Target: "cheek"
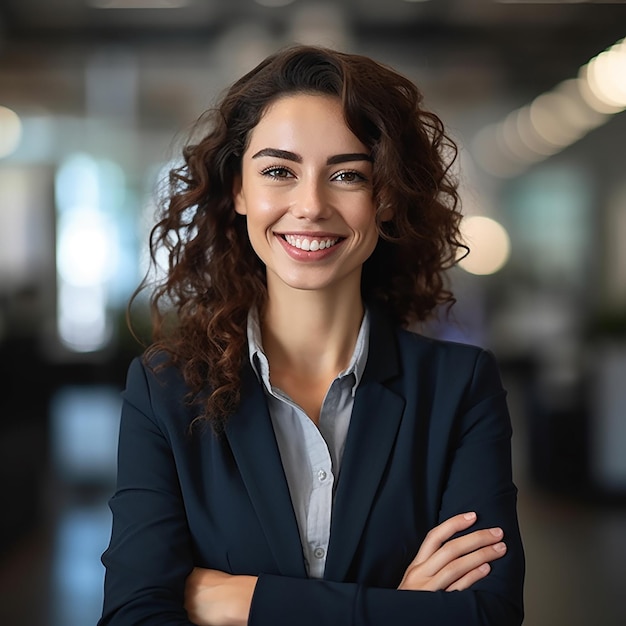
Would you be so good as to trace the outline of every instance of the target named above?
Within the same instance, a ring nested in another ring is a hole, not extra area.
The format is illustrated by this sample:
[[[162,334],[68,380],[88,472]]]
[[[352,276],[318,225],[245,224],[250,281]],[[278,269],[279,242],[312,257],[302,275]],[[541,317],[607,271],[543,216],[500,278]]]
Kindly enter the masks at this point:
[[[257,223],[265,222],[270,223],[278,217],[284,209],[285,204],[285,200],[280,193],[275,190],[263,188],[259,188],[252,195],[253,200],[249,206],[249,214],[254,218]]]
[[[267,240],[263,232],[256,229],[249,223],[248,232],[248,236],[250,244],[254,252],[263,265],[267,265],[269,248]]]
[[[378,242],[379,238],[379,232],[376,224],[375,213],[374,207],[372,209],[371,215],[365,228],[366,233],[365,237],[370,245],[368,245],[369,251],[368,256],[372,254]]]
[[[248,204],[248,209],[246,217],[247,225],[248,237],[253,248],[257,255],[263,260],[266,252],[273,236],[272,230],[275,223],[276,219],[271,203],[264,202],[263,199],[257,196],[252,204]]]
[[[368,239],[378,239],[378,230],[376,224],[376,214],[374,206],[372,205],[364,209],[363,207],[358,211],[356,212],[355,219],[355,223],[356,229],[362,232],[364,237]]]

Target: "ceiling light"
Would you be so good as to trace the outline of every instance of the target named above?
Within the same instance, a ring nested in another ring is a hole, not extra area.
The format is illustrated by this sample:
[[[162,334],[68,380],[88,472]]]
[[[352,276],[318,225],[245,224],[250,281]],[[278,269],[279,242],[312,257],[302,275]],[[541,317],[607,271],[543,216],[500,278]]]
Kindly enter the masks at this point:
[[[613,46],[598,54],[579,70],[578,77],[564,81],[552,90],[539,95],[529,104],[513,111],[501,122],[487,127],[478,133],[474,141],[475,156],[485,170],[496,176],[508,177],[520,174],[525,168],[558,152],[581,138],[587,133],[608,120],[610,116],[626,110],[626,39],[622,39]]]
[[[626,74],[626,50],[620,45],[616,45],[593,58],[581,71],[581,75],[587,82],[589,88],[598,99],[605,105],[609,112],[618,112],[626,108],[626,88],[624,78]]]

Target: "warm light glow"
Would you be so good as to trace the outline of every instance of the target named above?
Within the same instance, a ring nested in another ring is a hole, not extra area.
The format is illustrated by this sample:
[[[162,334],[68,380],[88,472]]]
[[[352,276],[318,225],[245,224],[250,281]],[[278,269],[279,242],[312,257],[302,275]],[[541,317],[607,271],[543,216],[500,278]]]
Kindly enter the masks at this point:
[[[20,142],[22,134],[22,124],[18,115],[12,110],[4,106],[0,106],[0,158],[8,156],[16,150]]]
[[[499,123],[491,125],[478,132],[473,142],[476,158],[487,172],[495,176],[508,177],[519,175],[531,165],[552,156],[581,138],[588,132],[604,123],[610,115],[626,110],[626,39],[622,39],[580,68],[577,78],[566,80],[549,91],[539,95],[529,104],[512,111]]]
[[[542,131],[545,130],[537,125],[537,114],[533,117],[532,105],[521,107],[517,114],[517,127],[521,138],[538,157],[536,160],[554,154],[563,147],[552,140]]]
[[[609,115],[618,112],[620,108],[607,102],[599,95],[597,87],[594,84],[593,80],[589,80],[588,71],[588,64],[581,68],[579,75],[579,80],[578,84],[581,95],[588,106],[596,112],[605,115]]]
[[[573,141],[580,137],[583,131],[578,116],[575,103],[565,93],[553,91],[538,96],[531,104],[529,112],[530,116],[530,121],[537,133],[547,141],[554,145],[562,148],[568,145]]]
[[[564,94],[568,99],[570,104],[562,112],[566,118],[569,125],[572,129],[572,133],[578,132],[577,139],[584,135],[588,131],[602,124],[606,119],[606,114],[601,113],[590,106],[583,96],[581,89],[581,84],[583,80],[579,78],[574,78],[563,81],[553,89],[555,94]]]
[[[463,239],[470,248],[470,254],[459,262],[460,267],[469,273],[477,275],[488,275],[499,271],[507,262],[510,252],[510,240],[508,234],[502,225],[490,218],[482,216],[470,216],[464,218],[461,224],[461,230]]]
[[[599,99],[617,111],[626,108],[626,50],[614,47],[597,56],[588,63],[585,74],[590,88]]]

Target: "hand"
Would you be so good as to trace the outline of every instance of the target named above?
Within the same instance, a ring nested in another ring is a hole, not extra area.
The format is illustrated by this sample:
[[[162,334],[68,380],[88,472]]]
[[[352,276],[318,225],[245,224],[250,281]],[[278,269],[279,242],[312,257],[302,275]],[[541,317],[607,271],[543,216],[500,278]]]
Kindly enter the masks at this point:
[[[255,576],[234,576],[218,570],[199,568],[194,568],[186,580],[185,589],[185,606],[189,620],[198,626],[247,626],[252,598],[257,580]]]
[[[398,588],[406,590],[414,590],[435,591],[440,590],[453,591],[466,589],[487,575],[491,569],[489,562],[501,558],[506,552],[506,545],[502,542],[503,532],[500,528],[479,530],[454,539],[449,539],[456,533],[470,527],[476,520],[476,513],[466,513],[452,517],[432,529],[425,538],[415,558],[408,567]]]

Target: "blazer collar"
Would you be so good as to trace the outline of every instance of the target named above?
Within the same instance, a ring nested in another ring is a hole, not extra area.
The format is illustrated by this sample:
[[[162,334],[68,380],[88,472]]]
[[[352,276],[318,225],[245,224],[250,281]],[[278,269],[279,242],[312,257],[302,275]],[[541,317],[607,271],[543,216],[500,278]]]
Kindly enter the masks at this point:
[[[380,308],[373,306],[369,356],[362,382],[357,391],[345,447],[332,515],[330,541],[324,577],[329,580],[345,580],[356,552],[377,491],[393,448],[405,405],[405,399],[386,387],[384,383],[397,377],[401,371],[395,327]]]
[[[263,390],[247,358],[242,373],[240,406],[226,423],[225,432],[244,483],[277,564],[279,572],[284,576],[306,577],[306,572],[298,527],[290,495]]]

